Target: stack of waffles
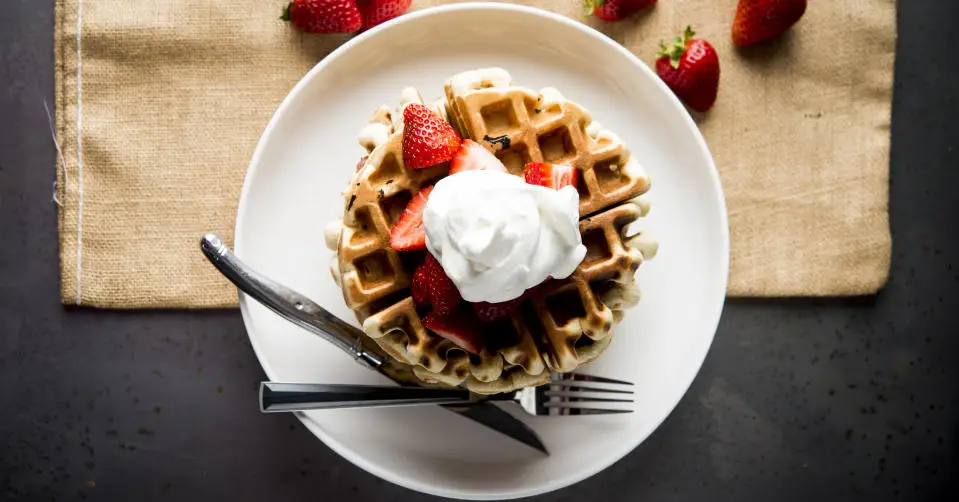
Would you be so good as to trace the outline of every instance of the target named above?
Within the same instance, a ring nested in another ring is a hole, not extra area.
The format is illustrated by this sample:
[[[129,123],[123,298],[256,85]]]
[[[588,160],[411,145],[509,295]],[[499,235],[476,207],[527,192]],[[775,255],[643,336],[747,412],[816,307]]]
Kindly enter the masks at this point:
[[[570,277],[551,280],[529,291],[522,303],[507,319],[482,325],[483,349],[474,354],[425,328],[410,291],[412,274],[426,252],[396,252],[390,245],[390,230],[415,194],[448,174],[448,162],[420,170],[408,169],[403,162],[402,108],[410,103],[423,103],[415,89],[404,89],[397,113],[384,106],[376,111],[359,137],[369,154],[360,164],[345,192],[345,216],[327,230],[327,244],[337,252],[330,267],[349,307],[354,310],[366,333],[391,357],[410,366],[423,382],[462,385],[479,394],[493,394],[546,383],[551,371],[570,372],[599,356],[609,346],[614,326],[640,297],[634,274],[643,261],[656,255],[657,243],[642,233],[631,234],[631,224],[647,214],[649,208],[642,196],[651,183],[624,143],[614,134],[592,121],[590,113],[549,87],[538,92],[512,85],[508,74],[502,69],[483,69],[455,75],[445,85],[445,98],[431,107],[465,138],[470,138],[493,152],[511,173],[522,177],[525,164],[532,161],[571,165],[579,172],[579,228],[588,253]]]

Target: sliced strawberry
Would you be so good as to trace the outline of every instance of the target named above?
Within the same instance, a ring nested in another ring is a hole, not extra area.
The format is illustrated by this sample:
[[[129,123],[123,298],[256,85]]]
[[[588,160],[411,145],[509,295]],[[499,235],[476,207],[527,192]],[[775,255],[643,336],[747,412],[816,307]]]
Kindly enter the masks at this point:
[[[535,288],[540,286],[538,285],[525,291],[522,295],[517,298],[503,302],[494,303],[484,302],[476,302],[471,304],[479,319],[484,322],[494,322],[504,319],[517,310],[524,300],[528,298]]]
[[[492,153],[481,145],[469,139],[465,139],[451,161],[450,175],[463,171],[476,170],[488,170],[506,172],[506,169],[502,162]]]
[[[449,123],[444,120],[434,111],[422,104],[413,103],[406,106],[403,112],[404,123],[403,138],[403,157],[406,167],[414,169],[421,169],[433,166],[450,160],[457,151],[461,143],[461,139]]]
[[[418,307],[425,307],[430,305],[429,290],[429,282],[427,270],[425,263],[419,266],[414,273],[411,286],[413,299]]]
[[[429,186],[422,189],[413,197],[392,229],[390,236],[390,244],[393,249],[399,251],[409,251],[422,250],[426,248],[426,236],[423,221],[423,214],[428,197],[434,186]]]
[[[430,312],[423,320],[424,326],[438,335],[451,341],[468,352],[478,354],[482,349],[481,333],[474,318],[468,314],[468,310],[461,309],[447,315],[443,315],[436,312]]]
[[[472,303],[472,306],[479,319],[484,322],[493,322],[505,319],[515,312],[526,297],[525,294],[518,298],[504,302],[495,303],[483,302]]]
[[[449,314],[461,303],[462,298],[458,290],[453,282],[448,276],[440,263],[428,252],[424,263],[429,293],[429,299],[435,311],[443,316]]]
[[[527,184],[546,186],[544,173],[547,169],[547,164],[536,162],[528,162],[524,169],[524,177]]]
[[[537,162],[528,162],[525,167],[525,181],[529,184],[537,185],[552,188],[558,190],[566,186],[578,187],[578,174],[575,168],[568,165]]]

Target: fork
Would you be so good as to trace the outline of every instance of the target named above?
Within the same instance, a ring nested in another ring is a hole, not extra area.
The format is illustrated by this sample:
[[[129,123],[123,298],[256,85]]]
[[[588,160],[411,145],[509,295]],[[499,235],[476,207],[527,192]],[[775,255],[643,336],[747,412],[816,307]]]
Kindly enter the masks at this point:
[[[458,405],[489,401],[514,401],[527,413],[536,416],[567,416],[629,413],[633,410],[623,405],[633,402],[632,396],[632,383],[615,379],[579,374],[554,374],[549,383],[536,387],[526,388],[511,392],[486,396],[473,394],[463,389],[325,384],[262,382],[260,389],[260,408],[265,413],[329,409],[407,406],[430,404]],[[594,407],[594,403],[606,403],[601,407]]]

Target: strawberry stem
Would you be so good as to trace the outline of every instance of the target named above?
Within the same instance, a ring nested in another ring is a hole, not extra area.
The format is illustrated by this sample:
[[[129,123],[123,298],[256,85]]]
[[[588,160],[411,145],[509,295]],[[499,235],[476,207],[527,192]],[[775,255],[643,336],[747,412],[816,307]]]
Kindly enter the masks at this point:
[[[695,33],[690,26],[687,26],[682,36],[677,36],[668,46],[662,41],[660,41],[660,51],[656,56],[657,58],[666,57],[670,58],[670,65],[675,69],[679,68],[681,58],[685,52],[686,43],[691,40]]]
[[[291,17],[291,10],[293,5],[292,1],[286,5],[286,6],[280,18],[280,20],[286,21],[290,21]]]
[[[602,7],[606,0],[585,0],[584,4],[585,16],[590,17],[594,11]]]

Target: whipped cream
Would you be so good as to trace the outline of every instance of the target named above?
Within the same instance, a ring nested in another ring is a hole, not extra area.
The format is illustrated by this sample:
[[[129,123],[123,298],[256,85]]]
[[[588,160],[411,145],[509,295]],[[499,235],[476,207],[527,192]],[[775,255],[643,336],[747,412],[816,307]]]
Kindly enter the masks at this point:
[[[391,125],[378,122],[370,122],[362,128],[358,136],[358,141],[368,152],[372,152],[377,147],[387,142],[393,131],[393,127]]]
[[[572,186],[558,190],[526,184],[522,178],[501,172],[476,170],[457,173],[439,181],[430,195],[424,214],[427,247],[456,285],[465,300],[471,302],[501,302],[518,298],[526,290],[551,277],[559,279],[569,277],[587,253],[578,228],[578,193]]]
[[[647,178],[645,170],[632,155],[620,137],[612,131],[604,127],[598,121],[594,121],[586,126],[587,135],[595,141],[598,142],[618,144],[623,148],[621,156],[627,158],[626,162],[622,165],[614,164],[608,167],[615,172],[620,172],[632,178]]]
[[[492,87],[506,87],[510,85],[511,80],[511,76],[505,69],[494,67],[463,72],[452,76],[448,82],[449,85],[456,94],[465,94],[469,91]]]
[[[401,90],[399,98],[399,103],[395,113],[392,116],[393,127],[396,131],[400,131],[403,127],[404,123],[403,117],[403,113],[406,107],[410,104],[424,104],[423,100],[418,90],[413,87],[407,87]]]
[[[548,110],[554,107],[561,107],[566,101],[565,97],[561,92],[554,88],[550,87],[545,87],[540,90],[538,107],[544,110]]]
[[[390,136],[394,131],[391,121],[391,111],[385,104],[376,109],[369,119],[367,124],[361,130],[358,135],[358,143],[366,149],[367,153],[371,153],[374,149],[387,142]]]
[[[406,106],[414,103],[423,104],[423,100],[417,89],[413,87],[405,87],[400,93],[398,110],[401,116]]]

